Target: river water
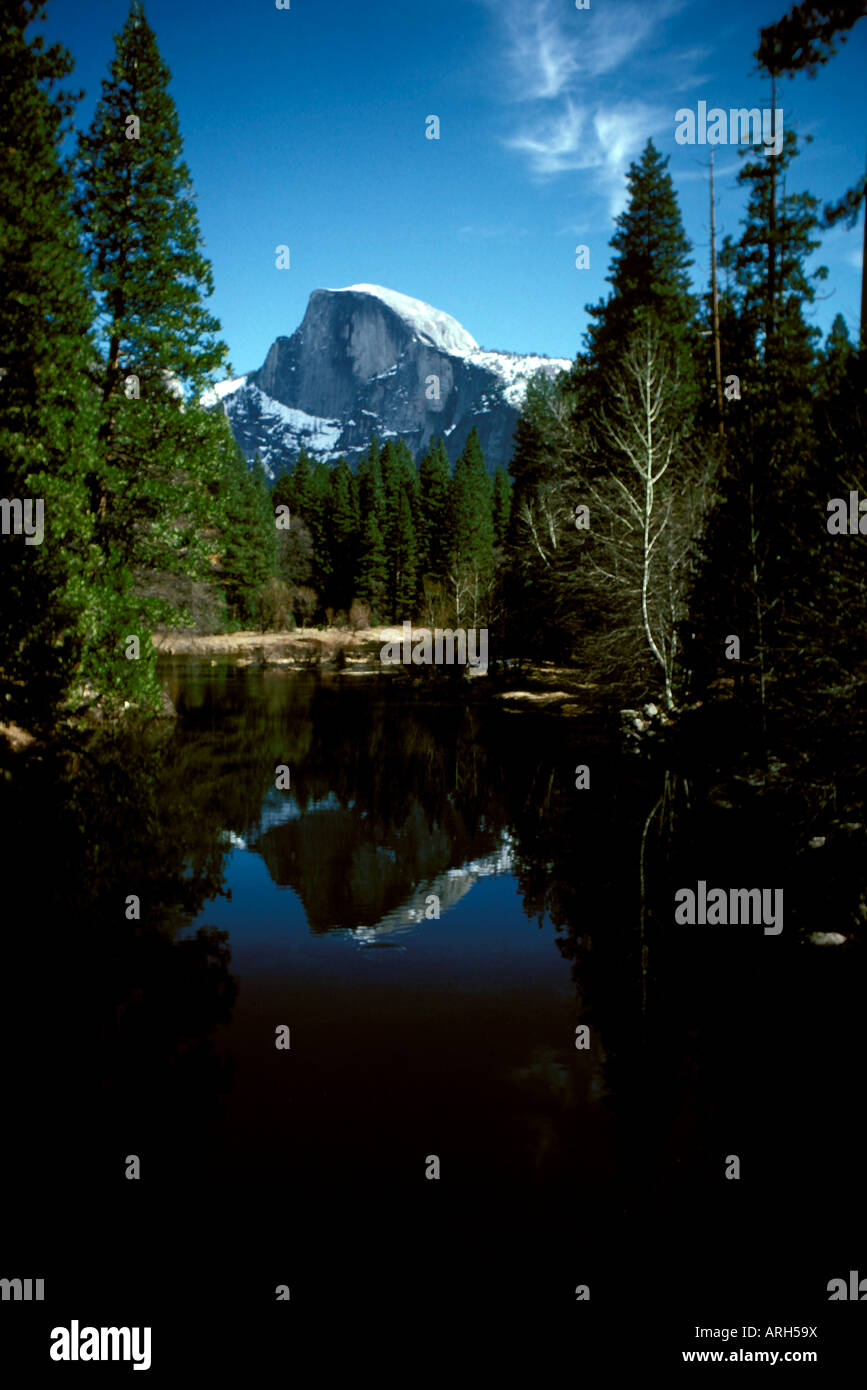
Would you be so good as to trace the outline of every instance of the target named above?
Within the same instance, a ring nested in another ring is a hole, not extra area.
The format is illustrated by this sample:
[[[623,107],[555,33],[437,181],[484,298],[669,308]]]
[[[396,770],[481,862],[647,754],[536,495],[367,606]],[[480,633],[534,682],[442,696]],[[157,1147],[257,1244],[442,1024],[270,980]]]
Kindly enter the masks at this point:
[[[301,1305],[340,1297],[458,1296],[575,1310],[577,1287],[615,1308],[684,1310],[687,1294],[719,1320],[724,1310],[813,1321],[827,1309],[826,1281],[867,1261],[860,1190],[864,973],[858,949],[813,947],[811,931],[851,931],[861,873],[853,829],[810,849],[803,838],[809,812],[790,791],[773,796],[705,756],[680,767],[625,755],[602,722],[505,709],[495,701],[387,679],[250,669],[177,659],[164,667],[179,719],[162,733],[106,735],[71,754],[36,757],[5,781],[9,875],[26,889],[7,931],[7,1020],[13,1052],[4,1176],[31,1215],[9,1237],[22,1262],[73,1275],[76,1256],[57,1237],[52,1210],[90,1210],[94,1287],[104,1288],[118,1229],[137,1233],[140,1277],[159,1260],[163,1292],[208,1280],[215,1265],[235,1292],[287,1286]],[[674,891],[706,883],[784,889],[784,930],[674,925]],[[577,765],[590,767],[590,788],[575,788]],[[127,1178],[129,1156],[139,1158],[141,1179]]]

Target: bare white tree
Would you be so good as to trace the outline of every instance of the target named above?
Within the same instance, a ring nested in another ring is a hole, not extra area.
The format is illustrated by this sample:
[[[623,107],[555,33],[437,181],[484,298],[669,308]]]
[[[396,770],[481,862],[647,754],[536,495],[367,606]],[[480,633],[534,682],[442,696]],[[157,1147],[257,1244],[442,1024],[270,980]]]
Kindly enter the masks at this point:
[[[669,710],[676,706],[679,629],[687,614],[686,604],[690,572],[709,499],[710,468],[699,468],[680,429],[675,409],[678,387],[676,373],[667,358],[651,323],[647,323],[630,339],[619,375],[609,383],[612,405],[600,422],[600,437],[607,465],[586,488],[593,516],[593,543],[587,550],[587,566],[627,605],[627,618],[639,622],[645,643],[659,669]]]

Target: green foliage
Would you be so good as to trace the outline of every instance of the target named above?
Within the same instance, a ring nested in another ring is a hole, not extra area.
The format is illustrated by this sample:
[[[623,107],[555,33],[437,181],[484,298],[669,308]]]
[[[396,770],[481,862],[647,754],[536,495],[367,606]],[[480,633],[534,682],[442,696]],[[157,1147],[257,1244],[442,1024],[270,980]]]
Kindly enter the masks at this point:
[[[500,547],[505,545],[509,530],[511,512],[512,486],[509,476],[503,468],[498,467],[494,475],[493,485],[492,515],[495,544]]]
[[[388,609],[396,615],[411,614],[415,606],[418,571],[417,519],[419,515],[419,480],[409,449],[401,439],[389,439],[382,450],[381,463],[383,501],[388,522],[384,536],[387,579],[386,598]]]
[[[291,473],[284,476],[278,485],[283,489],[276,500],[287,502],[292,510],[302,518],[309,527],[311,502],[313,483],[313,465],[307,450],[302,446]]]
[[[455,466],[450,492],[450,562],[453,567],[469,566],[483,574],[491,569],[494,535],[491,514],[491,493],[484,457],[475,427],[473,427]]]
[[[492,515],[492,490],[477,432],[474,426],[455,465],[449,493],[448,585],[453,601],[456,621],[476,625],[484,621],[489,610],[494,574],[494,529]]]
[[[864,0],[824,0],[820,5],[811,0],[800,0],[777,23],[762,28],[760,45],[755,54],[757,61],[769,73],[795,72],[806,69],[811,76],[836,53],[836,37],[842,43],[847,42],[848,32],[865,14]]]
[[[745,654],[737,678],[751,676],[754,699],[764,708],[768,681],[774,678],[783,659],[781,646],[799,585],[800,561],[789,540],[791,517],[797,513],[817,447],[810,389],[815,380],[815,330],[806,323],[802,307],[815,299],[814,283],[827,273],[822,266],[809,275],[805,263],[817,246],[817,200],[807,193],[785,194],[785,177],[798,153],[797,136],[789,129],[779,156],[762,160],[746,159],[738,178],[751,189],[739,242],[725,244],[719,262],[731,273],[733,309],[740,326],[744,398],[726,409],[726,453],[722,498],[710,544],[714,562],[713,607],[733,615],[730,631],[739,633]]]
[[[332,540],[330,510],[331,498],[330,467],[318,460],[313,468],[306,508],[302,515],[307,522],[313,543],[314,563],[314,586],[321,595],[329,588],[332,576]]]
[[[419,536],[419,564],[421,572],[437,579],[444,579],[448,565],[449,497],[451,470],[444,442],[440,439],[428,448],[421,461],[419,468],[420,517]]]
[[[499,585],[512,649],[528,655],[570,657],[584,661],[597,676],[635,688],[661,679],[667,700],[683,688],[676,668],[680,618],[684,612],[712,457],[708,451],[697,468],[694,441],[701,398],[701,356],[696,301],[689,287],[689,249],[667,164],[649,141],[640,160],[628,170],[628,202],[615,224],[609,298],[587,309],[591,317],[584,355],[554,383],[541,378],[530,384],[516,432],[511,466],[515,489],[505,536],[509,563]],[[648,431],[642,402],[653,408],[653,427]]]
[[[375,512],[371,511],[363,523],[358,576],[356,587],[358,595],[370,608],[374,622],[382,621],[385,610],[387,587],[387,562],[382,531]]]
[[[195,581],[212,581],[215,555],[226,549],[225,588],[233,607],[249,616],[253,606],[247,590],[264,579],[258,558],[245,580],[232,571],[247,548],[252,501],[237,477],[236,449],[223,414],[199,407],[200,393],[226,365],[227,350],[217,336],[219,324],[203,303],[213,288],[211,268],[202,251],[191,180],[184,161],[177,113],[168,89],[170,75],[139,3],[134,0],[126,23],[115,39],[115,54],[89,129],[79,137],[77,156],[77,203],[95,307],[99,356],[90,373],[102,400],[98,464],[90,478],[98,544],[109,562],[122,561],[144,589],[153,589],[158,576],[174,574]],[[241,508],[237,519],[227,515],[224,504],[229,498]],[[183,620],[163,607],[155,611],[161,621]],[[142,606],[138,617],[154,616],[154,608]],[[137,135],[129,121],[134,115],[141,125]],[[266,536],[262,554],[273,554]]]
[[[381,467],[379,442],[375,434],[366,453],[359,462],[358,475],[359,506],[361,518],[361,540],[356,588],[358,596],[370,607],[374,621],[379,621],[384,613],[387,593],[388,572],[384,536],[387,519]]]
[[[85,702],[95,697],[120,707],[128,701],[146,709],[159,708],[161,687],[156,671],[155,651],[151,641],[151,633],[164,612],[163,605],[143,599],[134,592],[132,578],[127,569],[117,560],[108,560],[101,570],[99,613],[84,610],[90,620],[82,666]],[[127,655],[127,643],[130,636],[138,637],[139,653],[137,657]]]
[[[55,86],[71,72],[70,56],[58,46],[46,48],[42,37],[25,38],[25,27],[42,16],[42,6],[24,1],[0,9],[0,123],[5,134],[0,142],[0,276],[4,289],[0,307],[0,493],[5,498],[44,503],[44,536],[41,544],[26,544],[24,535],[0,536],[0,578],[4,598],[0,614],[0,717],[43,725],[82,682],[82,663],[103,640],[106,586],[95,547],[86,481],[96,461],[96,405],[85,375],[93,349],[90,334],[91,317],[75,223],[70,210],[70,181],[56,154],[74,102]]]
[[[190,173],[182,158],[182,143],[176,109],[168,90],[170,76],[138,0],[133,0],[125,26],[115,39],[116,51],[88,132],[80,136],[78,154],[78,207],[98,312],[99,335],[103,356],[99,377],[109,427],[113,416],[113,404],[126,374],[139,376],[143,396],[158,393],[166,375],[185,384],[196,398],[227,363],[227,349],[218,338],[219,324],[201,301],[213,291],[212,269],[203,254]],[[138,138],[130,138],[133,115],[141,123]]]
[[[684,413],[689,417],[698,401],[694,362],[697,348],[696,303],[689,284],[690,244],[685,234],[671,176],[667,173],[668,157],[663,158],[649,139],[639,162],[631,164],[627,174],[628,202],[623,212],[615,219],[616,230],[611,242],[613,253],[611,269],[606,278],[613,288],[607,300],[586,308],[591,320],[586,336],[587,350],[593,365],[588,408],[594,411],[610,403],[605,384],[610,372],[617,369],[626,342],[645,320],[652,318],[663,351],[673,359]]]
[[[252,469],[247,466],[237,447],[233,459],[227,463],[224,477],[225,497],[224,550],[221,561],[222,581],[230,607],[244,624],[258,625],[262,615],[262,595],[275,573],[277,554],[277,536],[271,499],[263,468],[258,462]]]
[[[354,592],[354,581],[357,568],[359,544],[359,514],[357,481],[344,458],[340,458],[330,473],[330,495],[328,503],[328,513],[330,520],[331,571],[330,602],[345,609]]]
[[[816,4],[811,0],[800,0],[776,23],[761,30],[761,40],[755,56],[760,66],[772,75],[784,73],[791,78],[804,69],[811,78],[816,76],[819,66],[824,65],[837,51],[835,38],[844,44],[848,38],[848,32],[867,12],[864,0],[835,0],[831,3]],[[867,194],[867,176],[861,178],[834,203],[827,204],[824,211],[824,225],[830,227],[842,220],[847,227],[852,228]]]

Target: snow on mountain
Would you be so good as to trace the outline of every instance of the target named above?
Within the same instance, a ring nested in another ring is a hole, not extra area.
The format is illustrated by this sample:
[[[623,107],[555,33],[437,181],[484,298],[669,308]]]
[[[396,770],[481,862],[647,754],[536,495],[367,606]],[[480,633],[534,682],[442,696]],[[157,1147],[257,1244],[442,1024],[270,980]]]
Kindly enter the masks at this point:
[[[247,374],[233,379],[216,383],[214,387],[206,390],[201,397],[201,403],[206,406],[211,406],[233,393],[246,384]]]
[[[487,369],[496,374],[502,384],[503,396],[507,403],[520,409],[526,394],[527,386],[531,378],[541,373],[552,376],[569,369],[572,364],[569,360],[478,349],[468,357],[470,363]]]
[[[479,350],[479,345],[455,318],[424,302],[390,289],[371,284],[357,284],[341,289],[330,290],[329,293],[359,293],[371,295],[379,299],[402,318],[414,335],[422,342],[455,356],[466,356]]]
[[[221,402],[231,424],[235,437],[248,461],[252,462],[258,454],[268,477],[272,481],[284,471],[286,455],[296,456],[303,446],[312,457],[329,461],[337,458],[340,451],[335,447],[344,430],[343,421],[325,419],[285,405],[269,396],[245,377],[232,382],[233,390],[220,393],[219,386],[203,397],[203,403],[209,405]]]
[[[273,421],[271,428],[275,429],[284,428],[299,437],[299,443],[305,444],[309,452],[315,454],[328,454],[334,452],[334,447],[343,430],[343,423],[339,420],[329,420],[310,415],[299,409],[288,407],[269,398],[256,387],[250,388],[262,402],[263,409]]]
[[[292,335],[275,339],[260,370],[220,383],[202,398],[207,405],[223,408],[245,457],[252,462],[258,453],[271,480],[291,467],[302,446],[314,457],[327,462],[344,455],[353,467],[375,431],[381,439],[401,437],[417,457],[433,439],[443,437],[452,463],[475,426],[490,470],[510,462],[513,433],[529,380],[541,373],[551,378],[571,365],[560,359],[483,350],[455,318],[423,302],[380,286],[359,284],[343,288],[312,291],[303,321]]]

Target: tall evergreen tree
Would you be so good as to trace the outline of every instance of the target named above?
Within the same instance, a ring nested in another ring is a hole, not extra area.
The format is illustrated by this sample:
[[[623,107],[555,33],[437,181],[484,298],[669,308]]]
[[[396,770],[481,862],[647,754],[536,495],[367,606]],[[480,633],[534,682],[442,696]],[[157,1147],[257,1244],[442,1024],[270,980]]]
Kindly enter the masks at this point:
[[[410,452],[404,441],[399,439],[388,439],[382,450],[380,462],[386,523],[384,534],[384,543],[387,571],[387,604],[393,618],[402,613],[408,615],[412,612],[416,596],[417,566],[416,517],[418,510],[418,476]]]
[[[186,424],[176,419],[186,389],[193,404],[226,364],[227,350],[218,337],[219,324],[203,302],[213,289],[211,266],[203,254],[190,174],[184,161],[176,108],[168,90],[169,74],[139,0],[133,0],[126,23],[115,39],[116,51],[89,129],[79,137],[77,200],[95,305],[100,358],[93,371],[102,398],[101,465],[91,481],[98,521],[97,536],[108,552],[128,526],[129,511],[170,516],[184,508],[187,489],[200,485],[195,473],[201,459],[194,448],[187,448],[184,470],[173,471],[168,458]],[[140,526],[138,564],[148,566],[148,531]]]
[[[803,502],[793,529],[800,558],[801,582],[796,591],[797,606],[791,617],[798,624],[797,651],[803,667],[809,659],[809,666],[792,685],[806,717],[833,723],[838,717],[851,722],[853,704],[867,686],[867,659],[862,638],[867,603],[867,576],[858,547],[847,543],[849,539],[828,534],[828,504],[834,497],[848,501],[850,489],[867,495],[867,461],[863,445],[867,434],[867,353],[857,351],[851,342],[842,315],[836,315],[820,357],[815,408],[815,429],[818,445],[816,461],[805,481]]]
[[[506,544],[509,528],[511,510],[512,490],[512,484],[505,469],[498,467],[495,472],[493,480],[493,490],[492,513],[495,543],[498,547],[502,547]]]
[[[79,206],[105,358],[100,373],[105,403],[114,402],[127,375],[136,374],[145,390],[161,383],[166,373],[190,387],[195,398],[226,364],[227,350],[218,337],[219,323],[202,301],[214,291],[211,266],[203,254],[190,172],[182,157],[182,142],[175,104],[168,91],[170,72],[161,56],[140,0],[132,0],[126,24],[116,38],[116,51],[88,132],[79,137]]]
[[[286,489],[286,499],[293,511],[298,513],[308,526],[311,506],[313,483],[313,463],[305,447],[302,445],[289,477],[290,481]]]
[[[796,134],[787,129],[780,154],[757,160],[747,153],[738,179],[750,189],[742,234],[736,244],[727,238],[720,260],[732,280],[732,296],[742,344],[741,398],[726,411],[725,457],[720,482],[722,496],[708,543],[707,563],[698,596],[698,642],[718,652],[727,633],[738,633],[742,655],[734,673],[739,689],[748,676],[758,718],[756,730],[764,746],[772,690],[779,691],[786,666],[794,669],[784,647],[793,639],[809,580],[791,536],[799,522],[815,464],[817,444],[810,396],[816,379],[814,331],[806,322],[803,310],[815,297],[814,282],[827,275],[823,266],[808,274],[805,262],[817,245],[817,200],[807,193],[785,193],[785,177],[799,149]],[[718,673],[718,658],[709,660],[707,675]],[[702,668],[701,653],[692,653],[694,667]]]
[[[361,538],[356,585],[358,596],[370,606],[373,620],[383,621],[387,596],[388,572],[384,535],[387,519],[380,460],[381,452],[378,439],[375,434],[368,449],[359,461],[358,486]]]
[[[471,623],[477,623],[486,612],[493,575],[493,556],[494,534],[491,510],[491,491],[483,454],[477,432],[474,426],[455,465],[450,491],[449,582],[454,601],[456,621],[462,622],[468,614]]]
[[[507,638],[513,652],[535,655],[552,651],[551,635],[557,633],[560,608],[558,588],[547,547],[540,541],[548,500],[556,493],[571,425],[571,408],[565,396],[549,378],[540,375],[529,382],[523,408],[515,429],[510,470],[514,483],[507,540],[508,561],[500,580],[506,618]],[[565,420],[565,428],[557,429],[558,418]]]
[[[867,17],[866,0],[825,0],[818,4],[811,0],[800,0],[776,23],[761,30],[761,40],[755,56],[760,66],[770,75],[786,74],[790,79],[805,68],[811,78],[816,76],[819,66],[826,64],[836,52],[836,42],[845,43],[850,29],[861,19]],[[855,226],[861,207],[866,206],[862,260],[860,345],[867,348],[867,214],[867,174],[863,174],[835,203],[825,204],[824,223],[828,228],[842,221],[850,229]]]
[[[87,477],[96,467],[97,402],[86,375],[94,350],[90,332],[92,312],[86,293],[77,227],[70,208],[71,182],[56,153],[74,104],[71,95],[57,88],[73,67],[65,49],[25,35],[29,25],[44,18],[44,7],[33,0],[4,0],[0,10],[0,121],[5,135],[0,143],[0,276],[4,288],[0,309],[0,491],[4,500],[4,528],[16,524],[15,509],[29,501],[37,519],[40,502],[44,510],[44,533],[39,543],[28,543],[25,534],[0,535],[0,577],[4,598],[0,615],[0,694],[4,716],[35,724],[49,723],[60,705],[86,680],[102,694],[156,698],[157,688],[146,639],[140,663],[124,661],[123,638],[133,632],[121,585],[113,586],[93,541]]]
[[[414,612],[417,593],[416,537],[410,496],[406,490],[400,490],[397,506],[397,513],[391,525],[389,533],[393,538],[390,548],[389,583],[392,615],[396,618],[411,618]]]
[[[312,469],[311,482],[306,508],[306,521],[313,540],[314,552],[314,585],[322,599],[330,587],[333,571],[333,533],[330,514],[331,496],[331,470],[324,462],[317,460]]]
[[[385,500],[381,464],[381,448],[378,436],[374,434],[366,452],[360,457],[357,472],[360,519],[363,530],[370,515],[374,512],[381,527],[385,525]]]
[[[806,68],[813,77],[819,66],[825,64],[836,52],[836,40],[845,44],[850,29],[867,13],[864,0],[822,0],[821,4],[810,0],[800,0],[776,23],[762,28],[760,45],[755,56],[767,72],[792,73]]]
[[[419,465],[420,511],[421,515],[419,564],[422,572],[436,579],[444,579],[447,570],[449,543],[449,495],[451,468],[443,440],[439,439],[428,448]]]
[[[553,381],[532,382],[516,432],[511,466],[514,488],[509,535],[509,573],[503,578],[503,593],[510,616],[511,640],[534,652],[543,645],[564,655],[593,652],[611,678],[645,682],[649,650],[670,701],[681,695],[674,669],[680,641],[676,627],[685,609],[685,589],[692,556],[688,527],[699,520],[677,504],[680,493],[691,488],[704,504],[706,483],[687,439],[695,432],[701,385],[697,307],[689,285],[689,250],[667,164],[649,141],[640,160],[628,170],[628,202],[615,223],[609,297],[588,309],[591,319],[584,348],[570,372]],[[664,424],[666,457],[640,417],[642,392],[647,409],[653,400],[654,423]]]
[[[348,611],[353,598],[360,539],[357,482],[345,458],[341,457],[331,471],[329,510],[332,544],[332,587],[329,596],[330,602],[338,608]]]
[[[258,623],[263,589],[276,570],[277,538],[272,502],[263,468],[259,461],[250,469],[236,445],[233,457],[226,462],[224,486],[225,490],[226,524],[221,568],[226,597],[234,618],[244,625]]]
[[[694,410],[698,396],[694,362],[697,347],[696,304],[689,285],[690,243],[686,238],[671,176],[667,173],[668,157],[663,158],[649,139],[639,161],[630,165],[627,175],[628,199],[625,209],[616,219],[616,230],[612,240],[613,258],[607,279],[613,288],[607,299],[587,308],[591,321],[586,334],[587,350],[594,367],[591,396],[599,405],[606,399],[605,382],[610,371],[618,369],[625,344],[641,324],[652,317],[662,353],[673,360],[679,383],[679,393],[685,415]]]

